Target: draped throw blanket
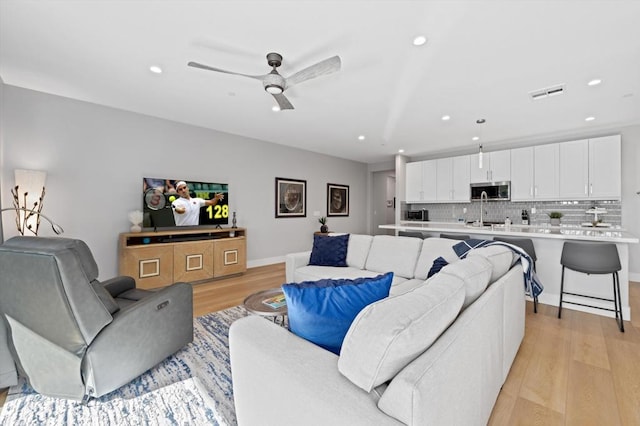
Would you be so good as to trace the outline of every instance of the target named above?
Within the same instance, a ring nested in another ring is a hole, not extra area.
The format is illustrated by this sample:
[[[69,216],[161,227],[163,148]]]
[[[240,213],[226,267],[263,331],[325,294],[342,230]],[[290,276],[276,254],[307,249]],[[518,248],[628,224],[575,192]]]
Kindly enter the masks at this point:
[[[543,291],[543,287],[533,269],[533,262],[530,256],[521,248],[512,244],[496,241],[489,240],[469,239],[470,240],[465,240],[453,246],[453,249],[460,259],[465,258],[470,250],[495,245],[499,245],[507,247],[519,256],[519,260],[523,266],[524,274],[525,290],[526,294],[535,298]]]

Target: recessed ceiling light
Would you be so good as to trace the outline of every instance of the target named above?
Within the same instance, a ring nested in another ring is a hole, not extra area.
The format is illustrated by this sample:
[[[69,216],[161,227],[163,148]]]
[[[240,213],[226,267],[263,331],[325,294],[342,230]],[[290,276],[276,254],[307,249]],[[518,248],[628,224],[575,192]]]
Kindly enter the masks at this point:
[[[591,116],[588,117],[587,118],[586,116],[585,121],[589,122],[590,121],[594,121],[595,119],[595,117]]]
[[[280,111],[280,107],[276,105],[277,106],[273,106],[272,108],[272,112],[273,111],[275,112]]]
[[[589,87],[590,86],[594,86],[598,85],[602,82],[601,79],[593,79],[587,83]]]
[[[478,141],[480,138],[477,136],[473,136],[475,137],[472,137],[473,142],[474,141]]]
[[[150,66],[149,70],[153,73],[160,74],[164,71],[159,66]]]
[[[427,40],[427,38],[426,37],[421,35],[422,36],[418,36],[413,39],[413,44],[416,46],[421,46],[425,44]]]
[[[450,120],[451,117],[448,115],[444,115],[440,118],[444,121],[446,121]]]
[[[358,138],[358,140],[363,141],[361,140],[365,140],[365,136],[363,135],[359,135]]]
[[[399,153],[403,153],[406,151],[403,149],[399,149],[398,151]]]

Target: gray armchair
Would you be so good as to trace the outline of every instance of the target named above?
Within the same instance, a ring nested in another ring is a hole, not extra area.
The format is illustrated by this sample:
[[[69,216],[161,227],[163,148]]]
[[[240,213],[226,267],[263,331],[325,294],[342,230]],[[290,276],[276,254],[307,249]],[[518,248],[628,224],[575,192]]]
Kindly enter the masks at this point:
[[[193,340],[192,287],[185,283],[178,283],[157,291],[136,290],[134,280],[129,277],[118,277],[101,283],[97,280],[98,268],[88,247],[82,240],[54,237],[13,237],[0,246],[0,327],[6,327],[6,342],[0,342],[0,347],[7,345],[20,374],[26,377],[36,391],[45,395],[79,400],[102,396],[127,383]]]

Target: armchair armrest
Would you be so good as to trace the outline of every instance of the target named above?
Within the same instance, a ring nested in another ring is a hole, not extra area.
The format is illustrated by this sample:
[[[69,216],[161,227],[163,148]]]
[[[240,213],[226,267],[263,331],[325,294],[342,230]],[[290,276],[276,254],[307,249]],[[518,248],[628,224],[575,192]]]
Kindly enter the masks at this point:
[[[310,261],[311,251],[306,251],[304,252],[293,253],[285,255],[285,264],[286,282],[290,283],[295,281],[295,270],[300,267],[308,265],[309,261]]]
[[[95,389],[95,394],[100,395],[115,389],[152,367],[193,340],[193,306],[192,285],[185,283],[177,283],[151,294],[143,299],[115,313],[112,322],[104,328],[89,346],[83,364],[83,376],[89,386]]]
[[[357,425],[398,425],[402,424],[377,408],[377,394],[364,392],[339,373],[337,366],[338,356],[295,335],[284,328],[260,317],[251,316],[235,321],[231,326],[229,334],[230,352],[235,406],[239,425],[269,425],[284,424],[325,425],[334,424]]]
[[[105,281],[101,282],[102,285],[114,298],[126,291],[137,288],[135,281],[132,277],[126,276],[118,276]]]

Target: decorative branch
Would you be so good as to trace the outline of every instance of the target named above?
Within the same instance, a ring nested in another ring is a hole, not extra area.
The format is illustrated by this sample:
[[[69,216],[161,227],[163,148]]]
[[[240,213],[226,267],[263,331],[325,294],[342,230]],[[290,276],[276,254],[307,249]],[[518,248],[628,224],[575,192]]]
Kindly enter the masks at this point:
[[[21,235],[25,235],[25,231],[29,231],[37,236],[39,229],[41,217],[45,217],[41,213],[43,206],[43,198],[45,194],[45,187],[43,186],[41,194],[38,200],[34,202],[31,208],[27,208],[27,200],[28,192],[24,192],[23,196],[24,200],[21,207],[19,192],[19,187],[17,184],[11,191],[13,198],[13,208],[9,208],[16,211],[16,228]],[[33,229],[33,225],[27,223],[34,215],[36,220],[35,229]],[[1,211],[7,210],[6,208]],[[49,221],[53,225],[53,222]]]

